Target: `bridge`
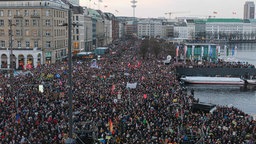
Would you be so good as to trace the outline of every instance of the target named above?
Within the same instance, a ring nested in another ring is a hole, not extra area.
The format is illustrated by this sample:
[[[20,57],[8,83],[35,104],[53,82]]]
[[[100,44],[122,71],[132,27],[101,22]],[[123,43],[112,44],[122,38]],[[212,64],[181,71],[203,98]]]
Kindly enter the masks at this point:
[[[176,67],[176,71],[177,75],[182,76],[225,76],[240,77],[249,78],[249,76],[256,76],[256,69],[254,68],[232,68],[224,67],[226,68],[220,67]]]

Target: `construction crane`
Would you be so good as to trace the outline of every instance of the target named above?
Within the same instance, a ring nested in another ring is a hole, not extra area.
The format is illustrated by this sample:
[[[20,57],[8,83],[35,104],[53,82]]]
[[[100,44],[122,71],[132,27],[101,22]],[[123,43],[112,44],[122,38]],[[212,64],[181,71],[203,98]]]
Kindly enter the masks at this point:
[[[169,15],[169,19],[171,19],[171,16],[174,14],[189,13],[189,11],[181,11],[177,12],[168,12],[164,14]]]

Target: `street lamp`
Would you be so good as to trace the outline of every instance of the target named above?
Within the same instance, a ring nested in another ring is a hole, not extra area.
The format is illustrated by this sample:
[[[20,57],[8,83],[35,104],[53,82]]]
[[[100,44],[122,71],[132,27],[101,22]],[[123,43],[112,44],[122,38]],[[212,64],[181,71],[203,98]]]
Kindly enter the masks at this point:
[[[9,26],[9,43],[10,51],[10,55],[9,62],[10,60],[8,68],[10,76],[9,79],[9,84],[10,82],[9,86],[10,92],[12,95],[12,86],[13,82],[12,81],[14,74],[13,59],[13,35],[12,26],[16,26],[16,24],[13,24],[11,19],[10,18],[8,22]]]
[[[73,111],[72,109],[73,105],[72,100],[73,102],[72,88],[73,84],[72,83],[72,47],[72,30],[71,32],[72,26],[80,26],[80,24],[78,23],[72,23],[72,8],[70,5],[68,12],[68,23],[63,23],[58,25],[61,26],[68,26],[68,87],[68,93],[69,101],[68,99],[69,107],[69,128],[68,139],[64,142],[67,144],[73,144],[75,142],[73,138]]]

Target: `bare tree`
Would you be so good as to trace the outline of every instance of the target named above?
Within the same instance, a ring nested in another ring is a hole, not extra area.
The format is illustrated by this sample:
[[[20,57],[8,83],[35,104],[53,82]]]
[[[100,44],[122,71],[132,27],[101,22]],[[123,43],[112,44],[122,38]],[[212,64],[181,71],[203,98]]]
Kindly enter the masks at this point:
[[[150,42],[152,53],[154,53],[155,57],[157,58],[160,52],[161,52],[161,48],[160,45],[159,40],[155,39],[156,38],[152,38],[151,37]]]
[[[140,53],[142,56],[144,60],[145,58],[149,48],[149,38],[144,38],[146,39],[142,40],[140,48]]]

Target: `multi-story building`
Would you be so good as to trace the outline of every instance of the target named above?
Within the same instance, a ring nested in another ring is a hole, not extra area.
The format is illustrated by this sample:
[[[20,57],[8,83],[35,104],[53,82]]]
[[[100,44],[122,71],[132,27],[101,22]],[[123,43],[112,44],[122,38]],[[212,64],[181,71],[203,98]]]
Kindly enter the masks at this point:
[[[0,56],[0,67],[8,67],[13,63],[14,68],[32,66],[37,66],[38,64],[49,63],[53,63],[67,56],[67,38],[66,27],[59,26],[60,24],[67,23],[67,19],[69,6],[59,0],[51,1],[53,0],[28,0],[24,1],[22,0],[18,1],[10,0],[0,0],[0,37],[1,41]],[[13,55],[11,59],[10,61],[10,55]]]
[[[253,1],[246,1],[244,5],[244,19],[254,19],[255,17],[255,5]]]
[[[189,20],[189,24],[187,21],[180,21],[174,24],[174,38],[182,39],[186,40],[188,39],[192,39],[194,35],[195,31],[195,27],[194,22],[190,22]]]
[[[109,37],[110,37],[108,41],[108,44],[118,39],[119,37],[119,22],[115,16],[111,13],[105,13],[108,18],[111,22],[111,27],[110,25],[111,30],[110,30],[111,32]]]
[[[158,37],[163,37],[163,29],[162,20],[156,19],[139,19],[137,25],[137,34],[139,38],[144,37],[142,36]]]
[[[206,39],[229,39],[234,36],[237,37],[241,34],[243,33],[244,21],[241,19],[227,19],[216,18],[212,19],[207,19],[206,24],[205,33],[206,31]]]
[[[72,27],[72,53],[74,54],[78,53],[82,51],[91,51],[92,49],[92,20],[89,14],[88,8],[86,7],[77,6],[77,3],[79,3],[79,1],[72,1],[71,5],[72,5]],[[75,5],[72,4],[75,3]],[[69,2],[71,2],[70,0]]]
[[[92,21],[92,20],[90,16],[89,15],[88,8],[84,7],[84,25],[83,23],[84,29],[84,35],[85,35],[84,39],[85,45],[84,43],[85,51],[91,51],[93,49],[92,46],[92,29],[93,31],[92,24],[93,26]]]

